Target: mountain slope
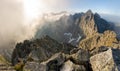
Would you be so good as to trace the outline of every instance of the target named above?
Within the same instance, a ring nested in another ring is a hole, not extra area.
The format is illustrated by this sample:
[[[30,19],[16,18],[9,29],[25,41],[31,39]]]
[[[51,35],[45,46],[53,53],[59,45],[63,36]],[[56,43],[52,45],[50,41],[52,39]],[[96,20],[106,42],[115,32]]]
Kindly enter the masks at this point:
[[[44,35],[48,35],[53,38],[60,42],[72,43],[70,44],[77,46],[78,46],[80,40],[81,40],[86,37],[89,37],[97,33],[102,33],[107,30],[113,30],[113,28],[112,24],[111,24],[102,18],[96,13],[95,14],[91,12],[93,11],[89,10],[85,13],[76,13],[72,15],[65,15],[61,16],[58,20],[51,21],[47,20],[47,18],[43,20],[45,25],[42,26],[42,28],[38,28],[38,30],[35,37],[38,38],[42,37]]]

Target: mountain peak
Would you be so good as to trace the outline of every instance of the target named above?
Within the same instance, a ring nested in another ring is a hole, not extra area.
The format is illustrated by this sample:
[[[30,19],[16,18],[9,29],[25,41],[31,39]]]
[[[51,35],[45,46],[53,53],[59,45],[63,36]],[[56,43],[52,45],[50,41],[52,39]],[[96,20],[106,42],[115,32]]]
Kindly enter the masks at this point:
[[[90,9],[85,13],[88,14],[93,14],[91,10]]]

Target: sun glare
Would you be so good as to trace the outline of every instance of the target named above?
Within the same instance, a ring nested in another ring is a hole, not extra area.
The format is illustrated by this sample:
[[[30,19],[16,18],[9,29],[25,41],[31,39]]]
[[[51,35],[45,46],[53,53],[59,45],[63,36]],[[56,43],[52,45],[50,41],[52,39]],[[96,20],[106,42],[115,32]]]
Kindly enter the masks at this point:
[[[24,0],[24,11],[25,17],[27,20],[31,20],[37,17],[41,14],[42,14],[45,8],[46,8],[44,2],[41,0]]]

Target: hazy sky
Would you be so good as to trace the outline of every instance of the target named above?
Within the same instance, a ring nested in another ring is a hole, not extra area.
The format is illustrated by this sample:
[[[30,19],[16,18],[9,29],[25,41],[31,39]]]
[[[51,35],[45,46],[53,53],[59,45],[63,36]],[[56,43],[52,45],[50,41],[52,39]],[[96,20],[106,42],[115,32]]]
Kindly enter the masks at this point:
[[[38,14],[39,13],[43,14],[41,13],[52,12],[58,12],[62,11],[75,12],[84,12],[88,10],[89,9],[90,9],[94,12],[102,13],[105,14],[116,15],[120,16],[120,12],[119,7],[120,1],[118,0],[20,0],[24,3],[25,11],[26,13],[29,18],[34,16]]]
[[[63,7],[63,10],[75,11],[82,12],[80,11],[85,11],[89,9],[90,9],[95,12],[109,14],[120,15],[120,0],[63,0],[66,1],[64,2],[68,4],[67,5],[64,9]],[[59,11],[59,6],[57,6],[58,8]],[[58,2],[59,4],[59,1]]]
[[[84,11],[84,12],[88,10],[89,9],[90,9],[94,12],[102,13],[107,14],[119,15],[120,17],[120,8],[119,10],[120,6],[120,0],[35,0],[40,2],[36,2],[41,5],[42,3],[42,6],[47,6],[45,7],[40,7],[40,8],[42,12],[42,8],[45,12],[48,11],[54,11],[52,12],[59,11],[57,12],[61,11],[65,11],[76,12],[80,12]],[[33,0],[28,0],[28,2],[32,1]]]
[[[120,8],[120,1],[119,0],[70,0],[71,1],[71,4],[70,5],[72,6],[70,8],[74,10],[77,10],[77,11],[82,11],[82,10],[85,10],[86,11],[87,9],[92,9],[93,11],[96,11],[96,12],[109,13],[109,14],[117,14],[118,13],[120,15],[119,13],[120,13],[120,9],[119,8]],[[116,12],[118,12],[116,13]]]

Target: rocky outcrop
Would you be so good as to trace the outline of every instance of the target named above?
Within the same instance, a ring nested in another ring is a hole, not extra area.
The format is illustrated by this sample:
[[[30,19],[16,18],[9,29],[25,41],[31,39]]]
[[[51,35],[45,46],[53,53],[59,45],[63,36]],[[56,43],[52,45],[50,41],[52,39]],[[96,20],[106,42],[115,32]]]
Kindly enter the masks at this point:
[[[93,56],[90,58],[90,62],[92,66],[93,71],[120,71],[120,57],[119,53],[120,55],[120,50],[114,49],[110,49],[106,51],[99,54],[97,54]]]
[[[34,71],[59,71],[60,69],[60,68],[65,61],[65,55],[61,53],[56,53],[56,54],[51,57],[51,58],[46,61],[40,63],[38,62],[33,61],[31,62],[27,62],[24,67],[24,70],[28,70],[32,71],[36,70]]]
[[[88,69],[88,67],[87,63],[89,58],[85,58],[88,60],[83,60],[85,59],[81,60],[80,61],[79,63],[79,58],[81,59],[85,57],[83,56],[85,55],[81,54],[77,55],[77,56],[77,57],[73,57],[73,55],[67,55],[63,53],[59,52],[61,53],[57,53],[51,57],[46,61],[41,62],[41,63],[33,61],[31,62],[28,61],[25,65],[24,67],[24,71],[25,70],[35,71],[33,70],[38,71],[88,71],[89,70],[90,71],[90,69]],[[78,57],[80,55],[82,56]],[[72,57],[73,60],[71,60]]]
[[[113,47],[116,42],[117,45],[118,42],[116,38],[116,35],[114,31],[108,31],[110,30],[106,31],[102,34],[97,34],[89,38],[86,38],[81,41],[79,45],[79,47],[87,50],[91,50],[96,48],[104,46],[109,47]]]
[[[95,63],[90,62],[90,57],[91,58],[97,55],[102,53],[107,52],[110,47],[109,48],[106,46],[112,46],[114,42],[114,44],[118,44],[120,42],[117,42],[115,33],[111,31],[105,31],[104,34],[98,34],[91,38],[87,38],[82,40],[83,41],[87,41],[83,43],[85,44],[83,45],[82,46],[82,48],[75,47],[69,44],[64,43],[60,43],[56,41],[48,36],[46,36],[40,39],[32,40],[26,40],[22,43],[18,43],[15,48],[12,55],[12,64],[14,65],[15,69],[19,71],[19,70],[23,71],[24,70],[28,70],[35,71],[33,70],[40,71],[65,71],[66,67],[71,67],[67,69],[69,70],[73,70],[77,71],[81,70],[86,71],[94,71],[94,67],[91,68],[91,65]],[[83,46],[86,47],[84,49]],[[109,52],[108,52],[109,54],[111,53]],[[92,58],[91,60],[92,62]],[[113,56],[114,58],[114,55]],[[119,63],[119,60],[118,61]]]
[[[19,71],[19,70],[23,71],[21,70],[28,70],[35,71],[33,70],[40,71],[63,71],[63,70],[66,66],[66,64],[70,63],[72,68],[71,70],[80,70],[87,71],[91,69],[89,62],[89,60],[90,56],[89,51],[84,50],[73,46],[69,44],[63,43],[59,43],[56,41],[52,39],[48,36],[46,36],[40,39],[32,40],[30,41],[26,40],[22,43],[17,44],[16,47],[13,52],[12,57],[12,63],[15,68],[15,69]]]
[[[65,44],[61,44],[56,41],[52,39],[48,36],[46,36],[40,39],[38,39],[31,41],[27,41],[29,40],[24,41],[24,43],[21,43],[17,44],[15,49],[14,50],[12,57],[12,61],[13,65],[17,63],[13,63],[15,62],[19,62],[18,58],[20,58],[24,59],[24,57],[26,61],[26,58],[30,57],[31,59],[32,57],[32,56],[37,58],[40,60],[38,61],[43,61],[47,59],[53,55],[53,54],[61,51],[65,53],[68,53],[69,55],[69,51],[73,49],[74,47],[71,45]]]
[[[72,46],[73,45],[62,43],[63,44],[56,42],[58,41],[56,41],[52,39],[48,36],[46,36],[40,39],[32,40],[30,41],[26,40],[22,43],[17,44],[16,47],[13,52],[12,57],[12,63],[15,67],[17,64],[17,68],[19,64],[21,68],[22,67],[23,67],[26,62],[29,61],[37,61],[42,62],[47,60],[53,55],[56,53],[61,52],[68,54],[70,54],[70,50],[74,49],[72,48],[77,48]]]

